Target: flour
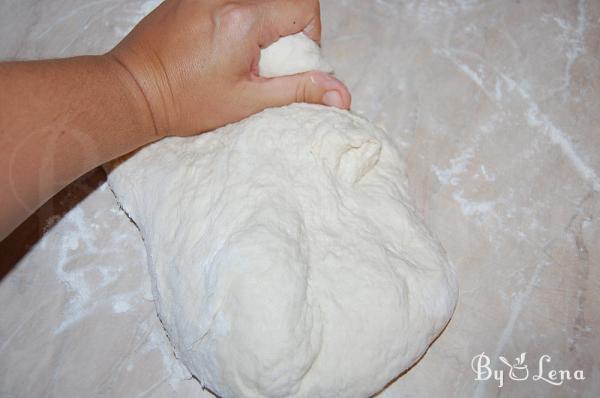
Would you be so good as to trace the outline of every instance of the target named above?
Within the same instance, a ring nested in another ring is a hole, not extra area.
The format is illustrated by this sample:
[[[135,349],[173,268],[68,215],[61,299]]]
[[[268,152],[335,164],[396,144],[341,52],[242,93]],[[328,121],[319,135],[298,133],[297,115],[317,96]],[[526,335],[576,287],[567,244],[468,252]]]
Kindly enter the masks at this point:
[[[269,109],[240,122],[197,137],[171,137],[143,149],[109,173],[109,182],[123,208],[139,227],[146,245],[157,311],[179,358],[204,386],[224,397],[368,397],[380,389],[415,362],[448,321],[458,298],[455,278],[442,247],[432,236],[414,210],[406,193],[403,161],[384,131],[350,112],[315,105],[297,104],[275,109]],[[274,45],[291,48],[262,50],[261,72],[281,63],[277,55],[294,53],[294,42],[308,38],[283,39]]]

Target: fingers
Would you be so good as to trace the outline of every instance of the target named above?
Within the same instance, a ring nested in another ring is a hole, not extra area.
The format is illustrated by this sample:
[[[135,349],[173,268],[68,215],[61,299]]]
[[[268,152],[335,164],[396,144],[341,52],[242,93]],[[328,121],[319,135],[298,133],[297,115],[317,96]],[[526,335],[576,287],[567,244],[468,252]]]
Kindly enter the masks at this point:
[[[296,75],[267,79],[256,80],[247,82],[246,93],[255,113],[265,108],[281,106],[296,102],[303,102],[331,106],[343,109],[350,109],[351,97],[349,92],[343,83],[327,73],[313,71]]]
[[[264,48],[276,41],[281,37],[297,33],[302,31],[315,41],[320,43],[321,30],[320,9],[319,0],[279,0],[275,1],[264,1],[257,4],[259,16],[259,25],[257,31],[259,47]]]

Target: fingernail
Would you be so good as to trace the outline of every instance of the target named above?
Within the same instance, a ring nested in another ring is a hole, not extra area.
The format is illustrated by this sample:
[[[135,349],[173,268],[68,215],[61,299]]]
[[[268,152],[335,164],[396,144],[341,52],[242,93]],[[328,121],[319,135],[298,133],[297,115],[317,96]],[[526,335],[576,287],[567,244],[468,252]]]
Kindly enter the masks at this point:
[[[324,105],[331,106],[339,108],[343,108],[343,104],[342,99],[339,93],[335,90],[333,90],[326,92],[323,96],[322,101]]]

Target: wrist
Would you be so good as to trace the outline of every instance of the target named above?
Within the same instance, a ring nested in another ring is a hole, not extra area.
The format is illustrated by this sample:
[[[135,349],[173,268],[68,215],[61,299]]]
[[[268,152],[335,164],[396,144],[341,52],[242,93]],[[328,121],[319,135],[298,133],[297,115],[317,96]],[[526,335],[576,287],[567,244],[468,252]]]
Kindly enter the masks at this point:
[[[116,84],[126,92],[131,106],[134,111],[133,116],[140,127],[140,133],[144,135],[146,143],[157,140],[169,134],[170,130],[170,125],[165,108],[164,104],[156,100],[161,98],[157,84],[153,83],[148,79],[140,78],[145,74],[137,72],[140,68],[138,68],[130,61],[126,60],[113,50],[101,56],[114,77]]]
[[[175,101],[163,63],[156,56],[150,57],[143,51],[137,51],[130,45],[123,43],[104,55],[121,71],[121,80],[126,81],[140,109],[144,109],[152,121],[153,127],[153,136],[155,140],[176,132],[174,127],[176,119],[171,116],[176,114]]]

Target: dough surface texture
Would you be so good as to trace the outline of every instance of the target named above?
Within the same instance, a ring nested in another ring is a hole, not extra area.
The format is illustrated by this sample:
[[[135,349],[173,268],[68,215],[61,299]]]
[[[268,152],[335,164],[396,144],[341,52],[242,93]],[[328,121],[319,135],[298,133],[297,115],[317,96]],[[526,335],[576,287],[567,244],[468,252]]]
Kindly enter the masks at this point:
[[[298,104],[264,111],[240,122],[196,137],[170,137],[140,150],[109,173],[109,183],[122,206],[140,230],[146,246],[157,311],[178,356],[205,387],[223,397],[368,397],[383,388],[386,384],[416,361],[448,322],[458,298],[455,277],[443,251],[414,210],[407,194],[402,160],[383,130],[349,112],[315,105]]]
[[[259,71],[261,76],[266,78],[296,74],[312,70],[318,70],[326,72],[333,72],[332,68],[321,55],[320,46],[301,32],[283,38],[261,51],[261,57],[259,61]]]

